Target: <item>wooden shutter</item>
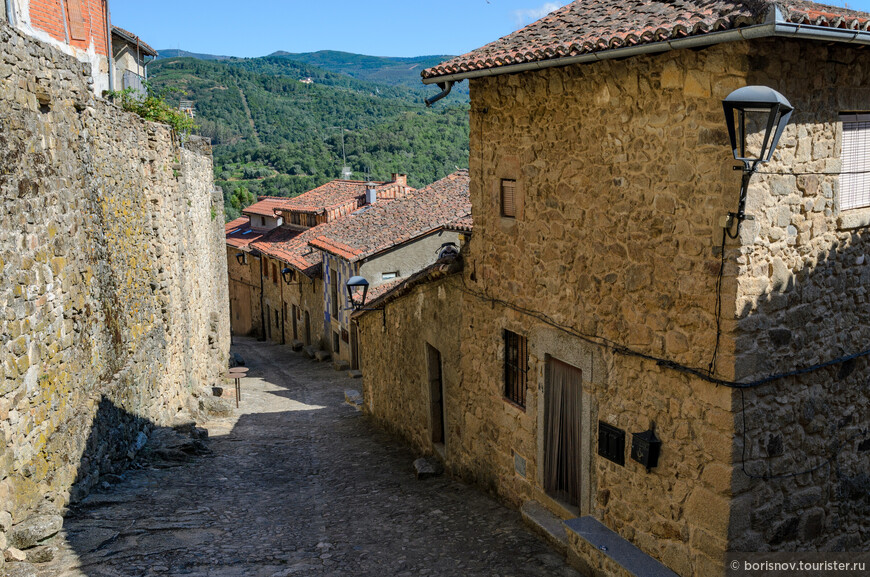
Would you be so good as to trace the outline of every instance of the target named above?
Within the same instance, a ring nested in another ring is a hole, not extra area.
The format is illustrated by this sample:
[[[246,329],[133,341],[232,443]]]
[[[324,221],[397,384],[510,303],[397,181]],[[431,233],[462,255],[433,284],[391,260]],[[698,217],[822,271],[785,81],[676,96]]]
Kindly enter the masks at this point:
[[[505,217],[516,218],[516,181],[503,179],[501,182],[501,214]]]
[[[87,28],[82,9],[81,0],[66,0],[67,4],[67,13],[69,21],[69,30],[71,39],[82,41],[86,41],[88,37],[87,32]]]
[[[840,209],[845,210],[870,206],[870,173],[864,172],[870,170],[870,115],[863,114],[859,115],[852,114],[841,116],[843,137],[841,158],[842,164],[840,179]]]

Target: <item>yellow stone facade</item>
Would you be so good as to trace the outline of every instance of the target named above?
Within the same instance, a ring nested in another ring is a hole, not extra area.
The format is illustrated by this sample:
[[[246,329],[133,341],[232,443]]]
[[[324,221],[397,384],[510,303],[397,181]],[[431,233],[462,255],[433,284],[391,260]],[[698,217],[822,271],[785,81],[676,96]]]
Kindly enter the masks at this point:
[[[705,379],[717,346],[717,280],[721,263],[722,217],[737,208],[740,174],[734,170],[720,101],[737,87],[763,83],[785,94],[797,109],[773,160],[752,182],[746,212],[755,216],[725,248],[719,338],[713,373],[715,379],[746,382],[856,353],[867,347],[869,321],[864,288],[868,275],[861,228],[866,211],[839,211],[836,176],[779,174],[801,172],[836,172],[840,167],[840,113],[870,108],[870,59],[856,50],[767,39],[471,80],[471,191],[475,232],[463,252],[464,272],[415,289],[387,305],[385,330],[378,312],[360,317],[366,409],[425,453],[442,453],[448,471],[491,489],[514,505],[534,499],[564,517],[590,514],[683,577],[723,575],[726,550],[835,550],[867,543],[865,451],[868,422],[867,364],[862,359],[741,392]],[[580,507],[566,508],[543,491],[544,413],[547,363],[558,359],[582,371]],[[442,452],[430,442],[427,369],[422,347],[431,341],[454,342],[443,359],[451,365],[445,401],[447,438]],[[528,390],[524,409],[504,399],[504,330],[528,339]],[[630,457],[632,434],[654,427],[663,444],[658,466],[649,472]],[[599,421],[626,431],[624,467],[598,455]],[[747,405],[747,469],[764,475],[797,472],[823,464],[839,443],[835,461],[816,472],[785,479],[751,479],[742,472],[744,399]],[[516,181],[517,219],[500,216],[500,180]]]

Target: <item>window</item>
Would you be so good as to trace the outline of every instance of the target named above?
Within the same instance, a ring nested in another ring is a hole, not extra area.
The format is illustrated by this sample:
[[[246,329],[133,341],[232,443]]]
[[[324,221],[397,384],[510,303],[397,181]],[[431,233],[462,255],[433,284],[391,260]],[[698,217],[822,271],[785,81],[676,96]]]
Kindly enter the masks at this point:
[[[333,336],[333,353],[339,353],[340,351],[340,338],[338,333],[334,331]]]
[[[278,276],[277,265],[274,263],[272,263],[272,281],[277,284],[278,280]]]
[[[277,328],[280,326],[279,323],[279,314],[277,309],[274,310],[275,327]]]
[[[382,273],[382,280],[389,280],[393,279],[398,278],[399,274],[398,270],[393,272],[386,272]]]
[[[501,179],[501,214],[503,217],[516,218],[517,213],[516,180]]]
[[[842,114],[840,118],[842,123],[842,163],[840,179],[840,210],[846,210],[858,208],[870,207],[870,173],[862,172],[870,170],[870,113],[863,114]]]
[[[527,383],[528,359],[527,339],[510,331],[504,330],[504,340],[505,398],[519,406],[525,409],[525,399]]]
[[[262,216],[260,218],[261,222],[261,226],[265,227],[266,225],[266,218]]]
[[[331,313],[334,317],[338,315],[338,274],[333,268],[330,272],[330,286],[331,308]]]

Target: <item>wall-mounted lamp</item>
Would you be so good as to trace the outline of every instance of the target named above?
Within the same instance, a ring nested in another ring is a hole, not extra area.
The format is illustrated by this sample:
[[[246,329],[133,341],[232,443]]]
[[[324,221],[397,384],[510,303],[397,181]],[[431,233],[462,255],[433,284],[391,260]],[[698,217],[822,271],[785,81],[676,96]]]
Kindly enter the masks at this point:
[[[358,310],[365,305],[366,297],[369,287],[369,283],[363,276],[353,276],[346,282],[346,286],[350,302],[354,310]],[[362,289],[362,299],[359,306],[356,305],[354,299],[355,293],[357,289]]]
[[[731,238],[737,238],[742,221],[754,218],[745,214],[745,205],[749,182],[759,164],[769,162],[794,109],[785,97],[771,88],[763,86],[747,86],[734,91],[723,100],[723,105],[729,137],[734,159],[743,162],[743,173],[738,212],[730,212],[723,222],[723,226]],[[764,136],[759,145],[749,147],[746,140],[747,128],[754,132],[764,129]],[[737,231],[732,235],[730,230],[735,220],[737,224]]]
[[[290,285],[293,279],[293,269],[288,267],[284,267],[281,272],[285,284]]]
[[[237,260],[240,265],[244,265],[245,263],[245,254],[244,252],[240,252],[236,254],[236,258]]]
[[[370,308],[365,308],[366,298],[369,286],[369,282],[362,276],[352,276],[346,283],[347,290],[351,305],[349,308],[355,311],[382,311],[383,315],[383,325],[386,326],[385,313],[385,306]],[[354,297],[357,289],[362,289],[362,299],[359,305],[355,304]]]

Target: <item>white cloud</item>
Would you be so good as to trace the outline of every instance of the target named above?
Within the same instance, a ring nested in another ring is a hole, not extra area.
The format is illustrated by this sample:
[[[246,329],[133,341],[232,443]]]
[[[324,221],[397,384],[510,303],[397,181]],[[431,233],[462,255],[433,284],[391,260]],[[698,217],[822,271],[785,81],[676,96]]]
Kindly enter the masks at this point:
[[[521,10],[517,10],[512,13],[517,26],[520,27],[524,26],[545,16],[551,12],[568,4],[570,2],[564,1],[560,2],[548,2],[537,8]]]

